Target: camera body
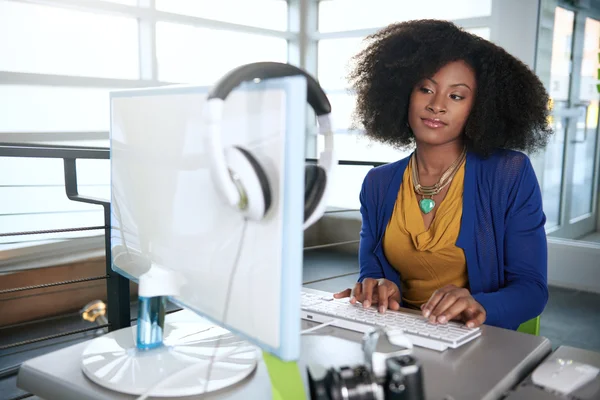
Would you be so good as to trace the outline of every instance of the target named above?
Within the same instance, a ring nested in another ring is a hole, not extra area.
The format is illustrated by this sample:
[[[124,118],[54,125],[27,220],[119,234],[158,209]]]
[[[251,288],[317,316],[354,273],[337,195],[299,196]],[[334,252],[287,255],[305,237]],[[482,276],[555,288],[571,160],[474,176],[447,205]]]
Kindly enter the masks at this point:
[[[319,365],[309,365],[307,368],[311,400],[425,400],[421,366],[412,354],[412,344],[408,338],[398,331],[387,331],[380,327],[365,334],[362,347],[365,358],[365,364],[353,366],[334,367],[327,369]]]

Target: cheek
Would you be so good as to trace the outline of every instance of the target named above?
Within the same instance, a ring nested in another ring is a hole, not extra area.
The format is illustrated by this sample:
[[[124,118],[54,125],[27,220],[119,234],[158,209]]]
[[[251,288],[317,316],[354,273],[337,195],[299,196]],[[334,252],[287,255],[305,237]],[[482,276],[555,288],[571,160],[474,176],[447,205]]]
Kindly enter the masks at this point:
[[[409,121],[413,119],[418,117],[420,109],[421,110],[424,106],[420,103],[422,103],[422,96],[419,96],[418,93],[413,92],[410,97],[408,112]]]
[[[466,123],[471,112],[472,108],[472,103],[464,104],[460,108],[456,110],[455,115],[457,120],[463,125]]]

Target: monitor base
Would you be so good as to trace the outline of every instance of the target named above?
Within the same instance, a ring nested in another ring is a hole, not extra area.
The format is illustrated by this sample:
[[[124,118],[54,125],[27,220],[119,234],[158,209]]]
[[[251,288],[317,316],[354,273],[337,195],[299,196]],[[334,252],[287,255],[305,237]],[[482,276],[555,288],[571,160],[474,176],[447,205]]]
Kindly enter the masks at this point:
[[[242,381],[254,371],[262,354],[257,347],[210,322],[199,321],[196,315],[186,318],[187,311],[181,311],[172,315],[165,327],[163,346],[149,350],[137,350],[136,345],[136,327],[122,329],[91,340],[82,354],[82,370],[89,379],[99,385],[114,391],[134,395],[150,395],[154,397],[175,397],[197,395],[222,389]]]

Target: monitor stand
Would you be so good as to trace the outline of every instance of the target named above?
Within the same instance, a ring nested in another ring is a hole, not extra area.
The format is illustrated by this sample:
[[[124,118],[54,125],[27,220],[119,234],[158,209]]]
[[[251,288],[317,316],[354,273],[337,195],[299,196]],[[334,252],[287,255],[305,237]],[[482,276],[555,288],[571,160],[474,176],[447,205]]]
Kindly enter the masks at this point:
[[[140,297],[140,308],[137,327],[124,328],[91,340],[82,355],[82,370],[89,379],[104,387],[115,391],[138,396],[173,397],[198,395],[226,388],[243,380],[254,371],[262,354],[257,347],[190,311],[184,310],[170,315],[168,322],[164,323],[164,329],[155,323],[152,328],[160,327],[160,333],[155,329],[149,329],[149,324],[161,319],[161,313],[156,313]],[[164,307],[162,313],[162,321],[164,321]]]

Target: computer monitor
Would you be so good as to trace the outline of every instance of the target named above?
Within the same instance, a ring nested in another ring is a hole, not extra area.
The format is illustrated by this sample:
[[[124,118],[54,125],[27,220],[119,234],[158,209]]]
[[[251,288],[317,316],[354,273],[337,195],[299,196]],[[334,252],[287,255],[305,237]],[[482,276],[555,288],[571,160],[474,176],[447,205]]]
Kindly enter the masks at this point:
[[[111,246],[114,270],[136,282],[150,278],[139,294],[141,299],[153,298],[153,293],[167,293],[173,302],[205,318],[204,322],[187,320],[183,312],[164,326],[164,340],[158,340],[159,348],[142,351],[136,345],[136,329],[127,329],[109,333],[90,342],[82,357],[82,370],[92,381],[114,390],[137,395],[148,392],[157,381],[166,379],[189,365],[199,365],[192,378],[165,385],[151,394],[162,396],[190,395],[218,389],[239,381],[252,372],[262,349],[284,360],[298,360],[300,348],[300,292],[301,288],[305,182],[305,151],[307,82],[303,75],[243,82],[223,101],[222,140],[224,147],[240,145],[252,153],[264,168],[273,194],[270,212],[260,221],[248,220],[223,200],[214,183],[204,114],[208,88],[197,86],[176,86],[118,91],[111,93]]]

